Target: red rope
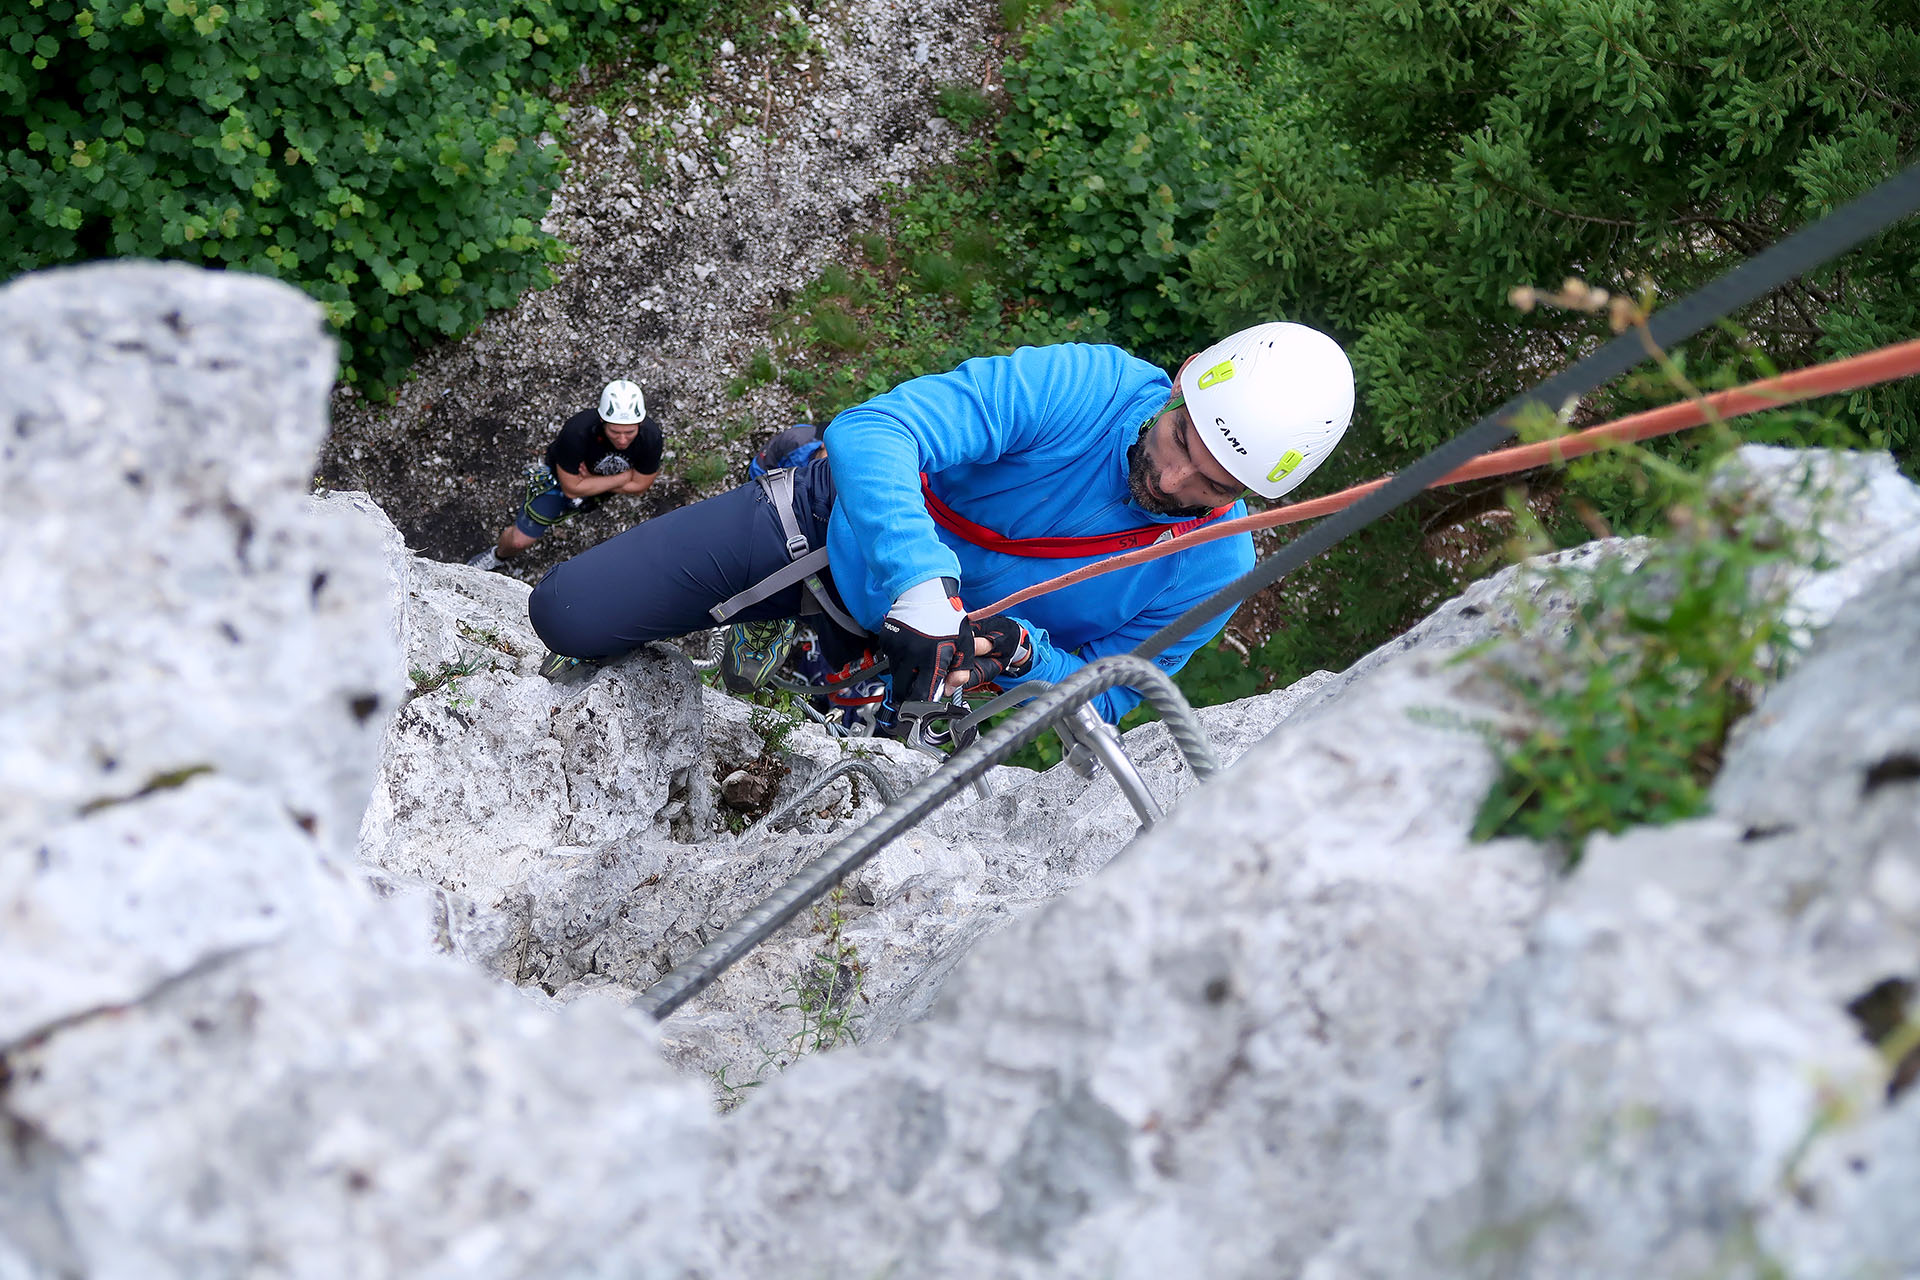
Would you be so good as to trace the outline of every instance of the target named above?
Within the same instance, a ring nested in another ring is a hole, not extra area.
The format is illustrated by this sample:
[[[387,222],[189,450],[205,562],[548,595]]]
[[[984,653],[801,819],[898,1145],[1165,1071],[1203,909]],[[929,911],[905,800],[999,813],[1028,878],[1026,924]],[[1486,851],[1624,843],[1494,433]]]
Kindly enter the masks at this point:
[[[1817,397],[1866,387],[1920,373],[1920,338],[1709,395],[1704,402],[1689,400],[1601,424],[1554,440],[1495,451],[1453,470],[1429,488],[1526,470],[1590,454],[1614,442],[1643,440],[1700,425],[1711,418],[1728,419]],[[1098,576],[1240,533],[1318,518],[1344,508],[1389,482],[1387,477],[1331,494],[1204,527],[1171,541],[1116,556],[1028,587],[968,614],[975,620],[1002,613],[1034,598]]]

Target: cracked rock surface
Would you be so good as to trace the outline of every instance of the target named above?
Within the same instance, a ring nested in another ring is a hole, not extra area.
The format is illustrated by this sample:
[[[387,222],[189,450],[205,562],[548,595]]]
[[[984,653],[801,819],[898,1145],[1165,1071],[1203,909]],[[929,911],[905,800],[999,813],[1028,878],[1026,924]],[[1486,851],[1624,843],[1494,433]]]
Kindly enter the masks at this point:
[[[711,1117],[704,1093],[664,1065],[647,1021],[600,1000],[547,1012],[433,946],[429,922],[406,900],[380,902],[355,869],[355,842],[385,727],[404,690],[384,546],[370,521],[312,506],[305,489],[333,371],[318,307],[278,283],[171,265],[119,264],[36,274],[0,289],[0,498],[9,552],[0,640],[0,1113],[11,1139],[0,1152],[0,1276],[457,1275],[637,1273],[645,1267],[698,1268],[700,1254],[657,1233],[695,1210],[688,1174],[706,1161]],[[634,1195],[612,1208],[600,1190],[619,1183]]]

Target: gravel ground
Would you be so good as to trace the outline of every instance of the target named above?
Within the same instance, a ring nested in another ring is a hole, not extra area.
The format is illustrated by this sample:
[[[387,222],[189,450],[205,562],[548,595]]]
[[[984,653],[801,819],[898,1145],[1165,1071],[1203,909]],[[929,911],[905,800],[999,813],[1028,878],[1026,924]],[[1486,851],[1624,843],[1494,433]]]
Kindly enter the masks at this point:
[[[374,405],[344,387],[334,394],[332,431],[320,458],[317,480],[329,488],[366,490],[384,508],[417,553],[460,561],[491,543],[518,503],[522,467],[538,458],[565,417],[593,403],[610,377],[629,377],[641,385],[666,438],[662,478],[646,496],[613,498],[601,509],[560,526],[508,568],[534,582],[547,567],[639,521],[702,496],[680,473],[685,461],[723,450],[735,465],[720,487],[741,481],[750,449],[805,412],[783,388],[763,385],[732,401],[725,390],[768,336],[770,315],[840,253],[852,234],[881,224],[881,188],[950,159],[962,138],[935,110],[941,83],[993,84],[1000,60],[992,5],[981,0],[845,0],[823,13],[790,6],[774,19],[786,35],[748,57],[720,47],[708,82],[678,109],[655,105],[648,92],[612,112],[579,106],[568,121],[572,166],[544,225],[574,249],[555,285],[492,317],[470,336],[425,353],[391,404]],[[745,414],[753,430],[729,444],[722,429]]]

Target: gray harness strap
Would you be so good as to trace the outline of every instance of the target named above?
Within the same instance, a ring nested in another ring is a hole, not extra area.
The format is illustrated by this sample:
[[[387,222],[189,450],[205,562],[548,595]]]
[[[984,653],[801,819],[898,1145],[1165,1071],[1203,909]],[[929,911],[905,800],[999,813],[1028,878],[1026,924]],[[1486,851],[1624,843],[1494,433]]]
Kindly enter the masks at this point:
[[[866,631],[836,604],[818,574],[829,565],[827,548],[811,549],[793,510],[794,476],[791,468],[780,468],[757,479],[777,513],[790,562],[786,566],[708,610],[715,621],[723,624],[743,610],[797,583],[803,584],[802,615],[826,613],[836,625],[857,636]]]

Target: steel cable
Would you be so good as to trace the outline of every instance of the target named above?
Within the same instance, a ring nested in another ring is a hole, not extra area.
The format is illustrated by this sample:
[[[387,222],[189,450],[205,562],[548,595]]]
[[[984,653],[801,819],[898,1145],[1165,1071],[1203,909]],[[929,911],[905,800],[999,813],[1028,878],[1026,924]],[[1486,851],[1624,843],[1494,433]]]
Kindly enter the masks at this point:
[[[890,805],[897,800],[898,794],[892,784],[872,761],[859,757],[849,757],[816,774],[808,780],[796,794],[762,818],[756,829],[777,830],[781,822],[793,813],[808,799],[818,793],[831,782],[850,773],[859,773],[873,783],[881,798],[883,805]]]
[[[1006,721],[916,785],[881,814],[813,859],[749,912],[639,996],[635,1005],[662,1020],[709,985],[718,975],[791,920],[816,899],[952,796],[1045,731],[1054,720],[1111,688],[1127,685],[1136,689],[1159,711],[1197,778],[1204,781],[1218,773],[1218,763],[1186,700],[1166,674],[1148,661],[1129,655],[1115,655],[1094,661],[1022,707]]]

